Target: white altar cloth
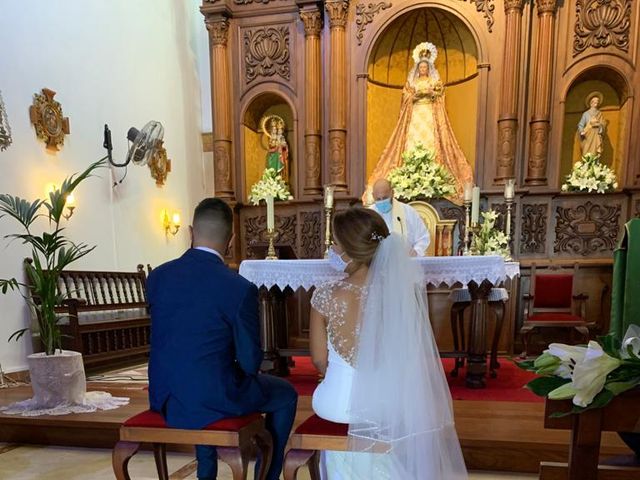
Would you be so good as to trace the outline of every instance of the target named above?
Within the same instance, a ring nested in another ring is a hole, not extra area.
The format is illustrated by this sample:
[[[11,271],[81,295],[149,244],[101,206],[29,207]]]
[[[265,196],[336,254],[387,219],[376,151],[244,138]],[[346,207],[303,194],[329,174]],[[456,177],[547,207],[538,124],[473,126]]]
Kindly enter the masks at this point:
[[[453,286],[457,282],[466,285],[473,280],[478,284],[487,279],[495,285],[509,278],[513,278],[519,275],[519,264],[515,262],[505,262],[502,256],[446,256],[442,257],[417,257],[412,260],[420,263],[423,271],[425,284]],[[259,287],[270,288],[277,285],[281,290],[289,286],[294,291],[300,288],[307,290],[323,283],[342,279],[346,276],[334,270],[326,260],[245,260],[240,265],[239,274]]]

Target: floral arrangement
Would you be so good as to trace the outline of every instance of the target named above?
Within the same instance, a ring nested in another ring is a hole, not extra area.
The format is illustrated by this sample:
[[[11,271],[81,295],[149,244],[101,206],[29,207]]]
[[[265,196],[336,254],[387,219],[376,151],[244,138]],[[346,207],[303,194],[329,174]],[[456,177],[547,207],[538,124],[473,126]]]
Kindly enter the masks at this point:
[[[421,54],[426,51],[430,52],[428,58],[430,63],[435,63],[437,56],[437,49],[435,45],[429,42],[422,42],[415,47],[412,53],[412,57],[414,61],[414,63],[418,63],[423,57]]]
[[[605,406],[617,395],[640,385],[640,326],[631,324],[622,342],[612,334],[598,338],[598,342],[591,340],[587,346],[573,346],[554,343],[537,358],[532,361],[518,362],[519,367],[542,375],[526,384],[528,388],[536,394],[554,400],[572,399],[573,410],[555,415],[563,416]]]
[[[434,152],[426,149],[419,142],[415,147],[402,154],[403,165],[392,170],[388,177],[397,198],[401,199],[410,200],[417,198],[434,198],[454,195],[456,192],[452,175],[445,167],[436,162]]]
[[[495,228],[495,224],[499,214],[493,210],[482,212],[483,221],[478,232],[473,234],[470,250],[472,255],[500,255],[508,259],[510,258],[509,241],[508,236],[502,231]]]
[[[293,198],[286,183],[280,174],[278,174],[274,168],[266,168],[260,180],[252,186],[251,192],[248,200],[254,205],[258,205],[261,200],[265,200],[268,196],[272,196],[276,200],[292,200]]]
[[[617,189],[618,185],[615,174],[611,168],[603,164],[599,160],[599,155],[589,153],[583,156],[581,160],[575,163],[570,174],[566,177],[566,181],[562,186],[562,191],[576,191],[605,193]]]

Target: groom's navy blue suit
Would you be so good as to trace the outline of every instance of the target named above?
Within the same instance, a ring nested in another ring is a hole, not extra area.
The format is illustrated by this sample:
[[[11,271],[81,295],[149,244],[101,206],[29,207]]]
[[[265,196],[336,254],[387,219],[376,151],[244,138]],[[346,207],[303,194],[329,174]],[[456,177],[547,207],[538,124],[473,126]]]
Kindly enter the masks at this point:
[[[149,394],[151,409],[162,413],[168,425],[176,428],[199,429],[222,418],[257,412],[267,413],[266,424],[274,439],[274,455],[267,479],[274,480],[279,479],[284,450],[296,411],[297,395],[291,385],[282,379],[257,374],[262,358],[259,330],[258,294],[256,286],[226,267],[214,252],[190,248],[182,257],[162,265],[151,272],[147,281],[147,292],[151,316],[151,350],[149,366]],[[217,471],[217,455],[214,447],[197,446],[198,477],[202,479],[215,479]]]

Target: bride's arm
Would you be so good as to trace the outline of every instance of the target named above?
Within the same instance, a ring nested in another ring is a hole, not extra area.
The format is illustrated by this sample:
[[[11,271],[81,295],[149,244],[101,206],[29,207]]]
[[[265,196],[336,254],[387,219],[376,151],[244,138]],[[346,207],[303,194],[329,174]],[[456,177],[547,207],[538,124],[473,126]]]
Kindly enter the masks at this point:
[[[310,314],[310,348],[312,361],[317,370],[324,375],[326,371],[328,362],[327,337],[327,331],[326,322],[323,316],[313,307]]]

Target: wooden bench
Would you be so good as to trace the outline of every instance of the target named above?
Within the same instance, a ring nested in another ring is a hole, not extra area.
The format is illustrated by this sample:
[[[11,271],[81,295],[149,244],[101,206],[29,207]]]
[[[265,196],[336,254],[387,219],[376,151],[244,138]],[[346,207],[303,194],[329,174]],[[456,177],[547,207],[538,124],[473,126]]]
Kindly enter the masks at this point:
[[[138,265],[137,272],[76,271],[62,271],[59,281],[59,292],[69,298],[62,305],[58,305],[55,310],[58,314],[66,316],[66,320],[61,320],[61,329],[63,336],[63,348],[81,352],[86,369],[109,366],[116,364],[141,360],[148,356],[150,345],[150,320],[146,295],[146,277],[143,265]]]
[[[241,417],[224,419],[213,423],[200,430],[190,430],[171,428],[167,426],[163,418],[159,413],[148,410],[128,419],[120,428],[119,441],[114,448],[112,456],[113,469],[117,480],[130,480],[128,469],[128,462],[144,442],[152,445],[159,480],[170,480],[166,459],[166,444],[181,445],[207,445],[217,447],[218,458],[228,464],[232,471],[233,480],[246,480],[248,464],[257,447],[260,451],[262,460],[257,478],[264,480],[271,462],[272,454],[272,439],[264,424],[264,418],[259,414],[253,414]]]
[[[540,462],[540,480],[630,480],[640,478],[640,465],[635,457],[630,457],[627,466],[599,465],[601,432],[640,432],[640,387],[616,397],[604,408],[588,410],[580,414],[556,418],[549,418],[552,413],[570,411],[572,407],[571,401],[558,401],[546,400],[545,409],[545,428],[572,430],[568,463]]]
[[[296,480],[299,469],[305,465],[309,470],[311,480],[320,480],[320,471],[319,467],[320,451],[324,450],[339,451],[348,451],[348,425],[335,423],[322,419],[316,415],[312,415],[295,429],[289,440],[290,448],[285,457],[283,471],[285,480]]]

